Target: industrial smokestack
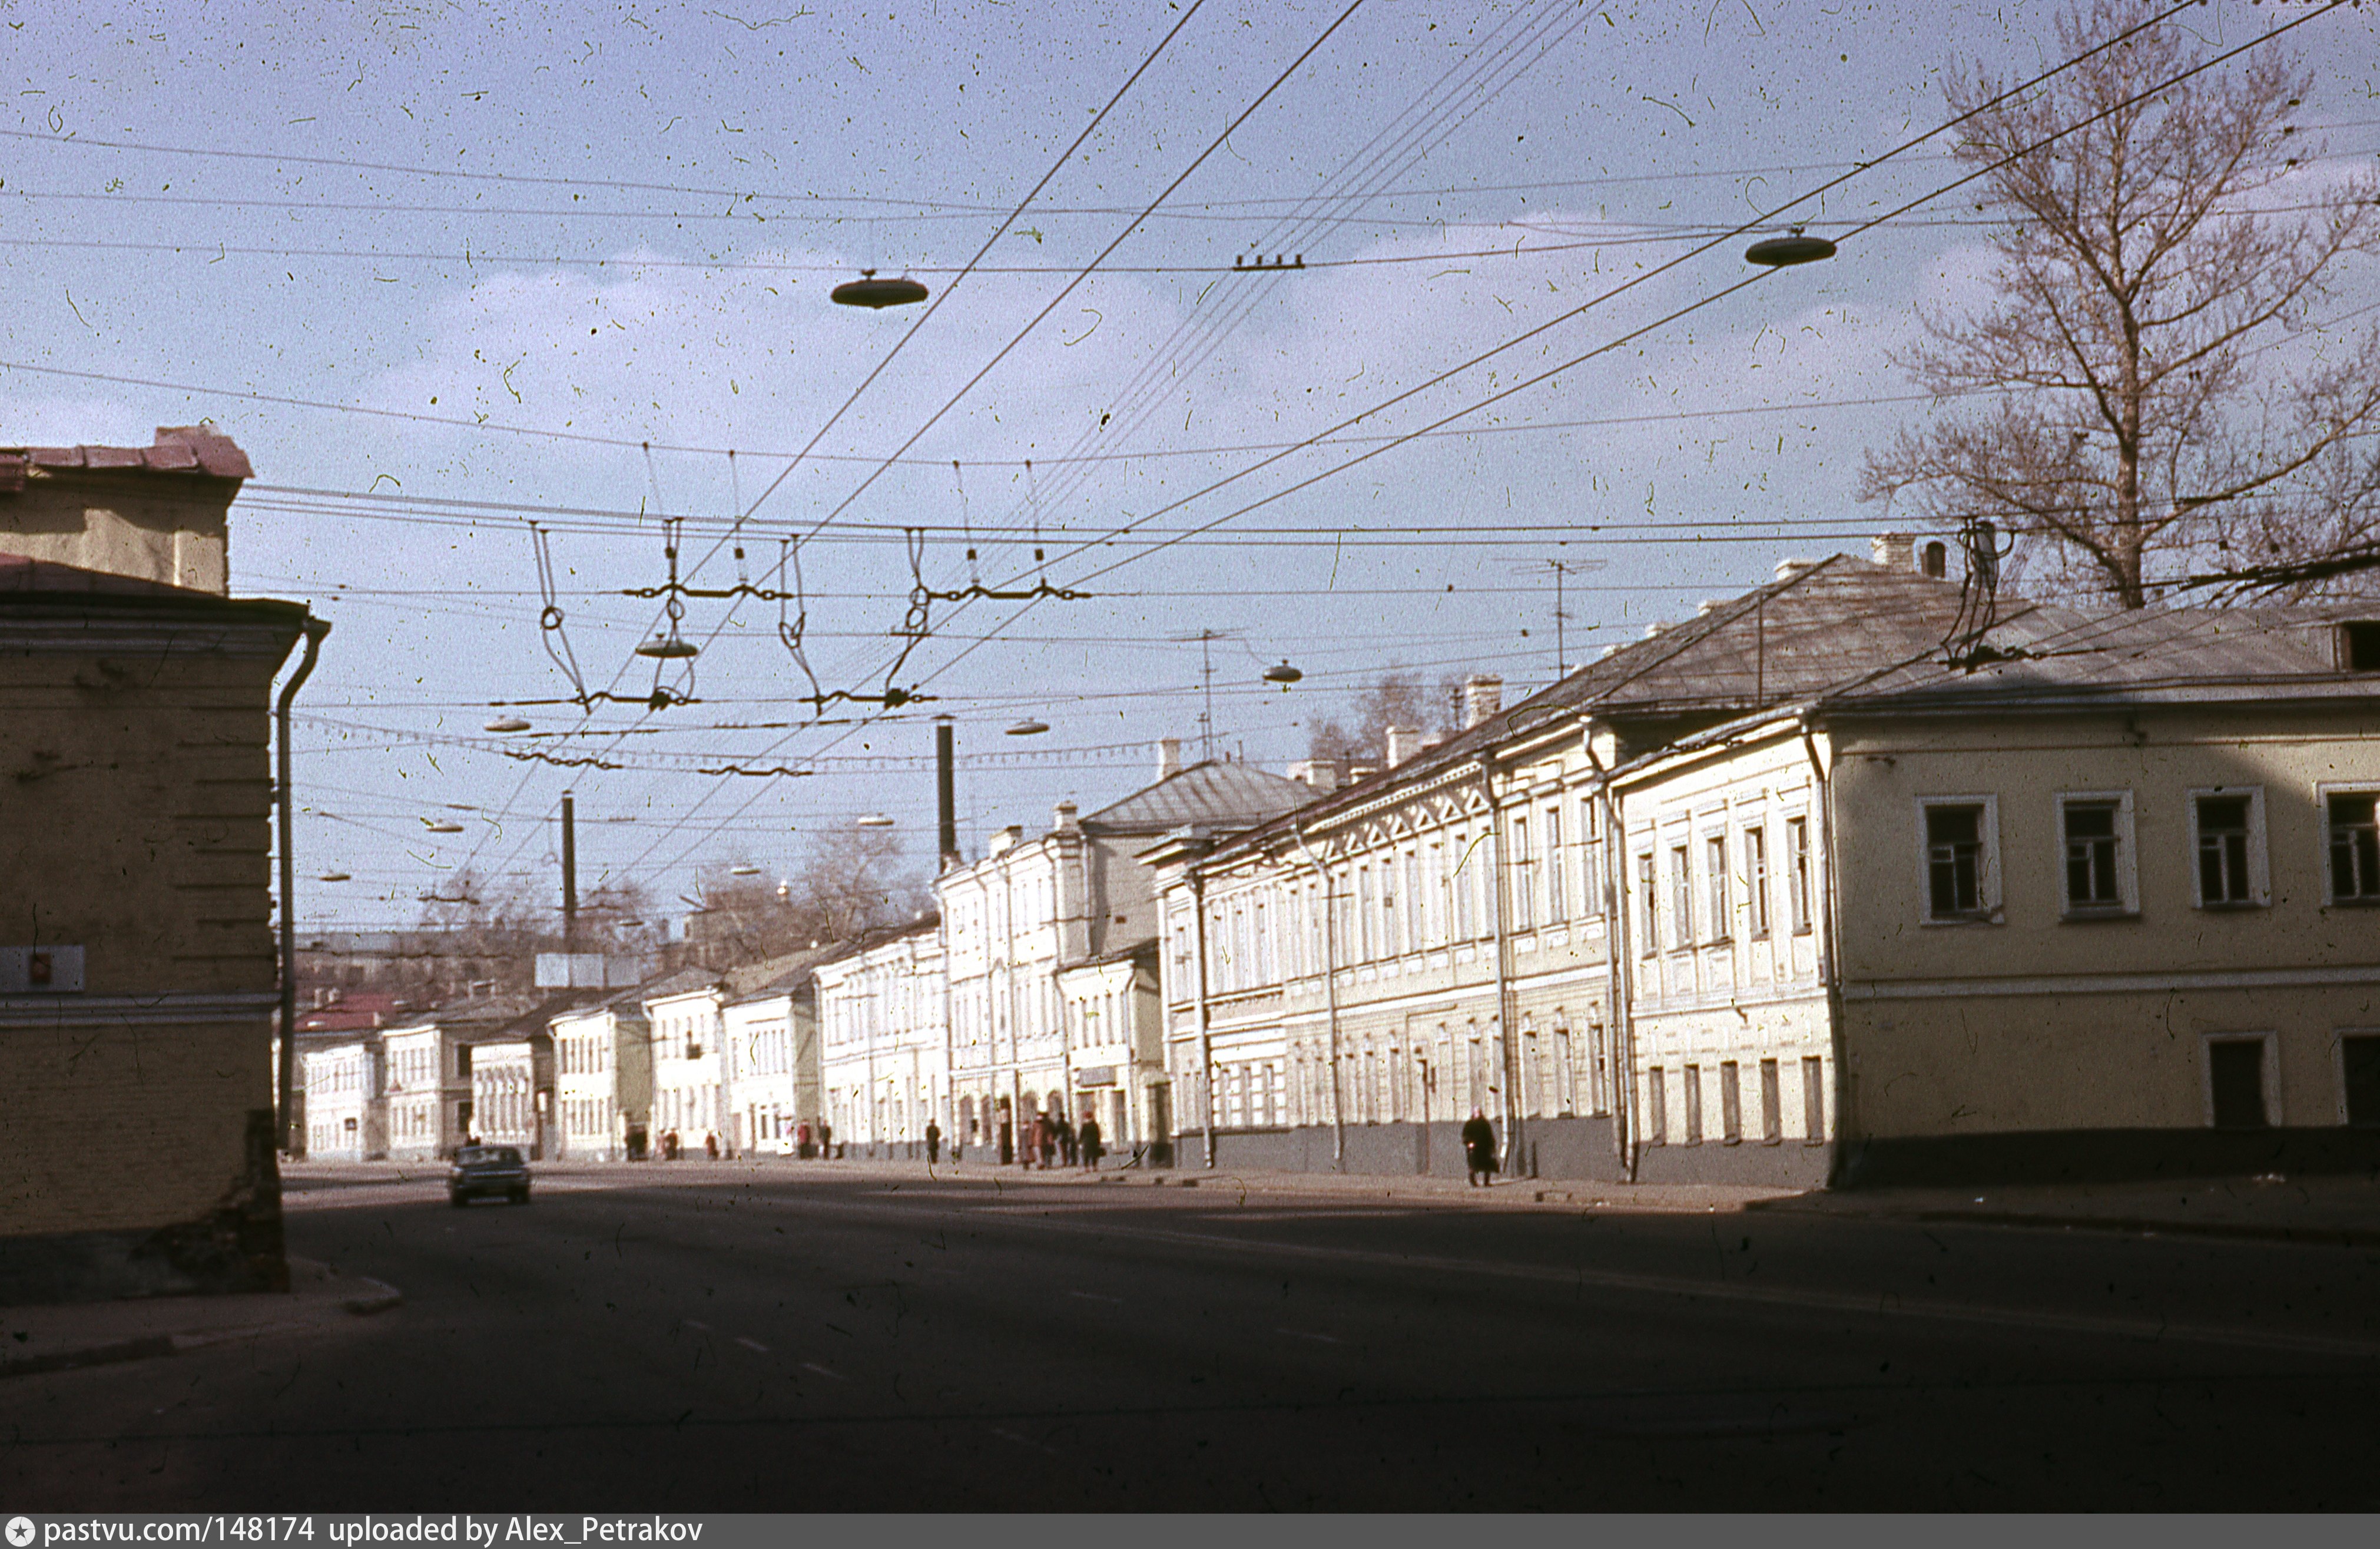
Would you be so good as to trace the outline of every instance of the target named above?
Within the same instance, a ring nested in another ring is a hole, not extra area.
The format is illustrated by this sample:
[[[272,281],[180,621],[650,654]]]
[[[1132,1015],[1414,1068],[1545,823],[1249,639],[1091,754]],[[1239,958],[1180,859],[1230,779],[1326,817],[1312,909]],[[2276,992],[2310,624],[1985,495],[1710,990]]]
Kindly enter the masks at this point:
[[[573,791],[565,790],[561,802],[564,933],[564,950],[568,953],[576,950],[577,905],[575,841],[575,799]]]
[[[941,870],[949,870],[960,863],[955,803],[954,767],[954,731],[950,716],[937,716],[935,726],[936,737],[940,862]]]

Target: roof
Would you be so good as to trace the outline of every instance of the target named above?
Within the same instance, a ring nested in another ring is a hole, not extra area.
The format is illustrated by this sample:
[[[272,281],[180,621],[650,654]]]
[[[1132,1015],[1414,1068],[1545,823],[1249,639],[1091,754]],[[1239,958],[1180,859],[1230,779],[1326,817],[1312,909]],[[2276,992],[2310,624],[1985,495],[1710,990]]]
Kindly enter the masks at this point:
[[[232,440],[211,426],[158,427],[152,447],[94,446],[0,448],[0,493],[15,493],[24,489],[28,468],[54,473],[72,470],[128,471],[242,480],[253,477],[253,468],[245,453]]]
[[[226,623],[261,623],[294,631],[304,628],[310,613],[305,604],[271,599],[231,599],[213,592],[0,552],[0,609],[14,614],[20,610],[71,611],[86,615],[101,609],[152,614],[162,612],[199,614]]]
[[[1890,665],[1823,700],[1828,709],[1879,711],[2084,704],[2380,698],[2380,676],[2341,670],[2332,649],[2327,617],[2306,610],[2242,608],[2155,608],[2111,614],[2040,604],[2019,609],[1987,631],[1968,659],[1953,663],[1937,651],[1918,661]]]
[[[1842,555],[1803,566],[1780,567],[1779,579],[1623,646],[1399,765],[1318,799],[1297,814],[1305,821],[1318,820],[1469,764],[1482,753],[1534,728],[1588,714],[1617,723],[1692,716],[1706,723],[1754,713],[1767,705],[1803,701],[1871,676],[1879,668],[1936,653],[1961,626],[1962,591],[1959,584]],[[1245,837],[1252,841],[1280,831],[1278,818]]]
[[[1209,762],[1196,763],[1081,820],[1084,830],[1094,833],[1157,835],[1190,825],[1235,828],[1252,826],[1292,811],[1313,797],[1309,787],[1245,763]]]

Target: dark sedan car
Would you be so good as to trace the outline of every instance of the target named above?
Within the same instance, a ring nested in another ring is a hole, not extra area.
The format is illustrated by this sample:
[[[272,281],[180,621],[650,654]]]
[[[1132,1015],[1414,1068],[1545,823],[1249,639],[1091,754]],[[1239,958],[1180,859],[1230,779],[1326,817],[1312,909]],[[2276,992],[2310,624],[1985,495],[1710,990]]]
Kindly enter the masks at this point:
[[[451,1203],[460,1209],[477,1196],[503,1197],[518,1205],[529,1202],[530,1175],[518,1149],[511,1146],[466,1146],[457,1151],[448,1172],[448,1190]]]

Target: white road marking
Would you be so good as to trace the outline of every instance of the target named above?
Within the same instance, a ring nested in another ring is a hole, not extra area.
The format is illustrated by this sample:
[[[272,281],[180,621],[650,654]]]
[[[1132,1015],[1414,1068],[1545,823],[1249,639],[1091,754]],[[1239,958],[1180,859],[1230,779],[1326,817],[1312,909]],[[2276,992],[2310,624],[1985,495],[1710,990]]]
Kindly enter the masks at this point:
[[[1055,1449],[1003,1429],[995,1427],[990,1429],[991,1434],[1013,1443],[1038,1450],[1053,1457],[1060,1456]]]
[[[801,1363],[802,1369],[837,1381],[847,1381],[848,1379],[842,1374],[821,1365],[809,1362]]]
[[[759,1353],[767,1353],[769,1348],[763,1344],[750,1338],[739,1336],[734,1341],[739,1345]]]
[[[1342,1339],[1324,1334],[1283,1328],[1276,1328],[1273,1332],[1283,1336],[1333,1345],[1343,1344]]]
[[[1078,1299],[1119,1305],[1123,1304],[1120,1298],[1078,1290],[1069,1292],[1070,1296]]]
[[[709,1325],[698,1321],[687,1319],[683,1321],[685,1326],[703,1332],[710,1332]]]

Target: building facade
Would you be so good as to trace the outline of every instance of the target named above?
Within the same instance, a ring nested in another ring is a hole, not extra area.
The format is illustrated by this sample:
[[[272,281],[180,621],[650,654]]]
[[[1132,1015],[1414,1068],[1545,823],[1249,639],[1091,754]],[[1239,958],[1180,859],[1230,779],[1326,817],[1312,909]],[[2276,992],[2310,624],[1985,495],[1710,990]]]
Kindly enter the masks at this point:
[[[965,1144],[952,1126],[952,1047],[941,919],[930,914],[909,927],[819,963],[816,973],[822,1111],[844,1153],[875,1158],[924,1158],[926,1126],[934,1124],[955,1151]]]
[[[366,1032],[299,1050],[299,1079],[306,1100],[304,1114],[306,1154],[313,1159],[351,1162],[380,1159],[387,1154],[387,1114],[381,1066],[382,1053],[377,1037]]]
[[[560,1156],[566,1160],[615,1161],[641,1159],[648,1154],[654,1054],[640,990],[632,990],[559,1013],[548,1023],[553,1049],[556,1117]]]
[[[0,454],[0,766],[10,773],[0,860],[18,922],[0,942],[0,1302],[285,1287],[272,1056],[278,971],[272,925],[270,736],[273,677],[301,637],[326,628],[296,604],[248,600],[17,556],[10,545],[36,547],[46,520],[26,515],[38,477],[22,457]],[[164,481],[149,495],[171,506],[172,476],[127,470],[125,479]]]

